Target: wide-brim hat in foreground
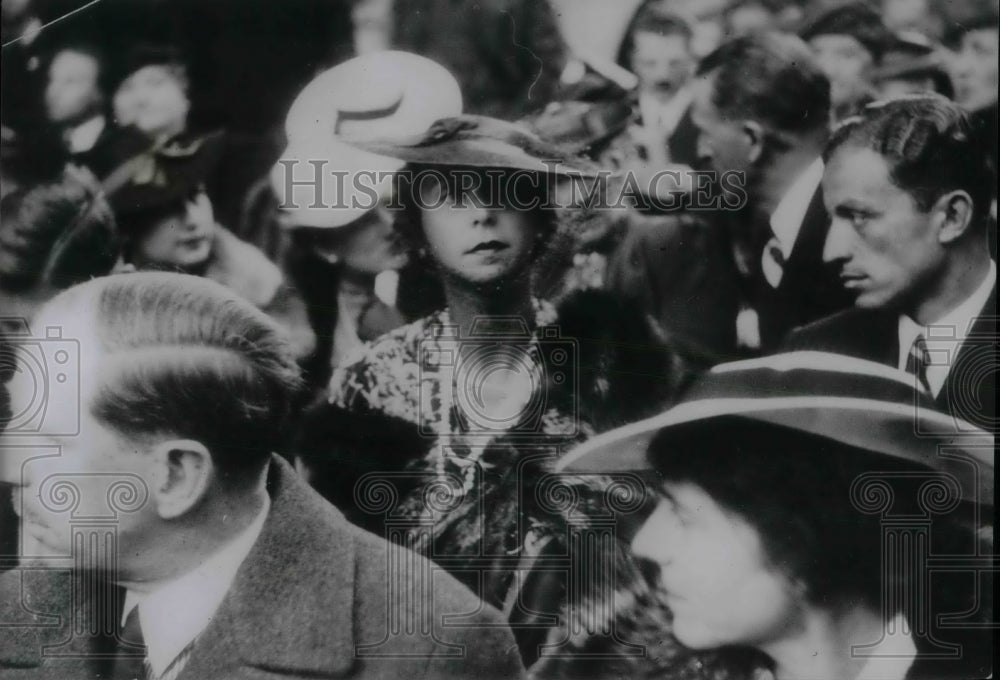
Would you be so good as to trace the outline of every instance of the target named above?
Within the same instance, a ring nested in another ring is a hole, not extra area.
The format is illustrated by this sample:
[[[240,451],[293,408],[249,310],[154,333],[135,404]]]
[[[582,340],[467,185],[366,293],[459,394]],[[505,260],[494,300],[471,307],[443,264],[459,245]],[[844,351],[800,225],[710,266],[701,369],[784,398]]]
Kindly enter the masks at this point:
[[[462,113],[462,96],[458,82],[448,70],[430,59],[402,51],[383,51],[355,57],[320,74],[303,89],[290,107],[285,126],[288,144],[271,173],[271,183],[279,202],[293,225],[327,228],[341,227],[359,218],[378,203],[372,198],[385,194],[391,183],[390,176],[402,166],[401,161],[367,152],[345,142],[352,140],[398,139],[422,133],[436,120]]]
[[[719,365],[697,380],[680,403],[660,415],[604,433],[567,453],[557,464],[558,470],[574,472],[613,472],[656,469],[646,456],[652,439],[669,438],[671,431],[690,433],[692,427],[715,428],[741,419],[819,436],[847,446],[903,460],[953,477],[964,499],[992,506],[994,487],[994,436],[968,423],[935,410],[931,399],[915,388],[914,376],[874,362],[823,352],[796,352]],[[740,432],[733,431],[734,442]]]
[[[525,126],[485,116],[467,114],[436,121],[426,132],[403,140],[352,141],[351,143],[366,151],[412,164],[469,168],[498,168],[572,177],[597,177],[600,173],[598,166],[574,153],[568,148],[543,139]]]

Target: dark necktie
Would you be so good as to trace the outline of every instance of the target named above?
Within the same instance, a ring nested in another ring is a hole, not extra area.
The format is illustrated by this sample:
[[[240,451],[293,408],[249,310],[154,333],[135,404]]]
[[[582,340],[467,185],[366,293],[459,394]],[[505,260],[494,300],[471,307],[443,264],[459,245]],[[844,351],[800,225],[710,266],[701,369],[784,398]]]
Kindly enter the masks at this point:
[[[127,616],[125,623],[120,632],[116,652],[116,656],[111,676],[111,680],[146,680],[149,676],[145,661],[146,657],[146,649],[139,619],[139,609],[137,605]]]
[[[905,366],[905,371],[910,374],[915,376],[923,390],[932,395],[932,391],[927,376],[927,367],[930,363],[930,357],[924,336],[921,334],[915,338],[908,355]]]

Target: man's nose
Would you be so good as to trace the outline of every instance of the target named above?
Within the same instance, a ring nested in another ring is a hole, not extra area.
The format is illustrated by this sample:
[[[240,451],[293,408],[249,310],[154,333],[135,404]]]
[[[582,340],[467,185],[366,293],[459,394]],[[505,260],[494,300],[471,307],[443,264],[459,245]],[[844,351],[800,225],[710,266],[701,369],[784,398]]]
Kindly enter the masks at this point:
[[[854,236],[854,230],[844,219],[833,218],[823,249],[823,261],[828,264],[839,262],[849,259]]]

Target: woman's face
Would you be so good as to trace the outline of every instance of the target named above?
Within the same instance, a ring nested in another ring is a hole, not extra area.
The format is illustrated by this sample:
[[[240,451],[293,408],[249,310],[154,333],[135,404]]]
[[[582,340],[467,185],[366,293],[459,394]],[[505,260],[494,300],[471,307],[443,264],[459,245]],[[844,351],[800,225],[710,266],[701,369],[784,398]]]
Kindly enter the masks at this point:
[[[353,222],[336,229],[309,227],[296,227],[289,222],[285,223],[291,228],[296,228],[305,246],[327,261],[340,264],[358,273],[376,275],[384,271],[403,268],[408,260],[408,256],[392,226],[392,215],[385,205],[381,204]],[[289,213],[281,213],[282,218]]]
[[[474,284],[491,284],[518,277],[526,272],[532,260],[539,227],[535,213],[504,206],[502,202],[493,208],[487,196],[480,197],[474,192],[467,192],[460,201],[432,175],[428,175],[418,184],[422,225],[431,256],[445,273]]]
[[[803,599],[791,580],[772,565],[757,530],[739,516],[719,506],[708,493],[694,483],[665,483],[666,495],[632,541],[632,547],[637,555],[656,562],[660,566],[662,584],[667,594],[667,603],[674,615],[674,634],[681,643],[692,649],[709,649],[727,645],[761,646],[783,637],[797,623]]]
[[[215,225],[211,202],[204,192],[199,192],[175,212],[160,218],[137,240],[133,249],[133,258],[137,266],[141,268],[145,265],[186,269],[195,268],[205,263],[211,255]]]

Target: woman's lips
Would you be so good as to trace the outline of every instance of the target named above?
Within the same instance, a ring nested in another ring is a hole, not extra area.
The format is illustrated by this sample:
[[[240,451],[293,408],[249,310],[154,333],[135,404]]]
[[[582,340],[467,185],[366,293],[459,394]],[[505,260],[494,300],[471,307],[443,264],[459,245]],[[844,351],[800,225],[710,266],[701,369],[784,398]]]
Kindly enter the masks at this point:
[[[500,241],[493,240],[480,243],[465,252],[468,254],[473,254],[483,252],[496,252],[507,249],[509,246],[505,243]]]

